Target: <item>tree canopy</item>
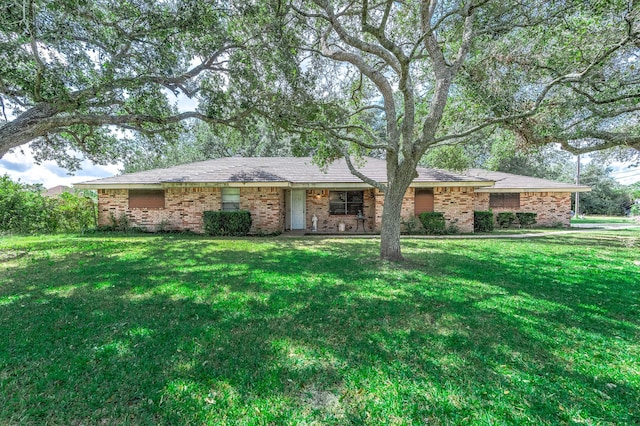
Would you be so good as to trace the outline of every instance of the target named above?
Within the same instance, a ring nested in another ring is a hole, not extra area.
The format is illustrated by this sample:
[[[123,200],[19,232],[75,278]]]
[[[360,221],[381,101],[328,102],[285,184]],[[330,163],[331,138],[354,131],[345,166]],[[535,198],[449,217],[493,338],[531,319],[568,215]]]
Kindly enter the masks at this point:
[[[257,5],[246,2],[172,0],[160,2],[149,0],[8,0],[0,6],[0,157],[10,149],[31,142],[38,159],[56,159],[72,169],[78,160],[69,156],[70,147],[97,162],[112,161],[125,157],[130,136],[135,134],[148,139],[150,148],[162,137],[174,141],[184,119],[194,118],[208,123],[242,128],[250,121],[249,116],[256,109],[266,109],[290,71],[295,75],[295,68],[277,68],[285,62],[276,51],[257,56],[256,51],[268,37],[274,37],[273,45],[287,40],[287,28],[278,21],[279,12],[265,3]],[[199,108],[188,111],[179,110],[176,103],[178,98],[198,100]]]

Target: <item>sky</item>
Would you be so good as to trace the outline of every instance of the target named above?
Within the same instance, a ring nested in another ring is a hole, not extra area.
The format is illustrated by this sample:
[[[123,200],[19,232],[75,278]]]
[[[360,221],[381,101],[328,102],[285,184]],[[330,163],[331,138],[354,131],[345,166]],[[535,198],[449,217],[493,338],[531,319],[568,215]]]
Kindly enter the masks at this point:
[[[47,161],[37,164],[31,150],[27,144],[11,151],[0,159],[0,176],[7,174],[15,181],[31,184],[41,184],[46,188],[51,188],[59,185],[70,186],[74,183],[79,183],[120,174],[123,164],[101,165],[96,165],[86,159],[81,164],[81,168],[72,174],[67,170],[62,168],[53,161]],[[182,94],[176,95],[167,90],[165,92],[169,100],[177,106],[179,112],[196,110],[198,104],[197,100],[189,98]],[[13,116],[9,111],[8,115],[11,120]]]
[[[49,188],[60,185],[69,186],[76,183],[112,176],[119,173],[119,170],[122,166],[118,164],[105,166],[95,165],[88,160],[82,161],[81,168],[72,175],[65,169],[60,167],[53,161],[45,161],[38,165],[36,163],[31,150],[26,145],[20,149],[15,149],[0,159],[0,176],[7,174],[12,180],[30,184],[42,184],[45,188]]]

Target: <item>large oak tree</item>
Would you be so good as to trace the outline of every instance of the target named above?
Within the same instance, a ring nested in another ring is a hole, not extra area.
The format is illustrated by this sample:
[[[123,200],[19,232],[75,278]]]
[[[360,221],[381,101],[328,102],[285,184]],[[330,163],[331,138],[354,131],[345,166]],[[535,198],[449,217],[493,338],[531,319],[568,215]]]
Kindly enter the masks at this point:
[[[574,153],[614,146],[640,148],[638,125],[640,101],[638,14],[627,1],[575,1],[551,2],[543,0],[421,0],[393,1],[316,0],[291,2],[292,15],[296,17],[305,55],[303,64],[320,78],[309,109],[292,124],[306,139],[317,144],[319,155],[327,159],[344,156],[355,174],[385,193],[381,235],[381,258],[400,260],[400,209],[405,192],[415,176],[418,163],[428,149],[464,140],[482,131],[499,125],[515,133],[519,139],[529,144],[558,142]],[[377,182],[358,172],[349,159],[373,152],[384,155],[387,165],[387,183]]]

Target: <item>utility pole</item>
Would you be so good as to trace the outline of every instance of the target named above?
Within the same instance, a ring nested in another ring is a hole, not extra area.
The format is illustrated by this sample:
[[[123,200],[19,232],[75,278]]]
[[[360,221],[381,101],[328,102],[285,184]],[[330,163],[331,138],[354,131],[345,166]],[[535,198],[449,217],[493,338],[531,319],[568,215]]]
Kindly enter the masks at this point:
[[[580,159],[580,154],[578,154],[577,159],[577,164],[576,181],[576,185],[580,185],[580,169],[581,163],[580,164],[581,157]],[[579,192],[575,192],[575,207],[574,205],[575,210],[574,217],[577,218],[579,217]]]

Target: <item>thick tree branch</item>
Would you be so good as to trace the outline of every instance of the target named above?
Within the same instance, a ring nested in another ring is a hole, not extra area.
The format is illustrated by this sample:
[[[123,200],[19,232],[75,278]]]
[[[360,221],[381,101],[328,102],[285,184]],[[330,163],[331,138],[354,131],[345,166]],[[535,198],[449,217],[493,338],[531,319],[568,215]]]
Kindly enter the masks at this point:
[[[581,140],[587,139],[600,141],[595,143],[585,144],[582,143],[576,146],[571,143],[579,138],[573,138],[569,139],[569,135],[565,138],[554,137],[552,142],[559,143],[563,149],[575,155],[584,154],[592,152],[599,151],[621,146],[635,149],[640,151],[640,135],[631,135],[622,133],[618,133],[594,130],[581,132]]]
[[[343,51],[331,51],[326,44],[326,38],[321,38],[322,48],[322,54],[327,57],[335,60],[352,64],[364,75],[375,84],[382,96],[385,110],[387,129],[387,133],[389,137],[389,149],[397,151],[398,149],[399,134],[396,121],[396,110],[395,101],[393,95],[394,91],[384,74],[367,64],[363,58],[356,54]]]
[[[360,179],[364,182],[378,189],[383,192],[386,192],[387,186],[375,180],[368,177],[358,170],[354,165],[352,161],[347,147],[343,145],[339,145],[338,147],[342,154],[349,169],[352,174]]]
[[[330,24],[332,28],[343,42],[350,46],[363,52],[369,53],[379,58],[397,72],[399,72],[400,66],[399,62],[389,51],[378,45],[365,42],[349,34],[345,28],[342,25],[333,10],[332,6],[327,2],[317,0],[316,4],[325,10],[327,20]]]
[[[0,158],[10,149],[55,132],[67,131],[70,126],[83,125],[98,127],[112,125],[121,126],[141,132],[150,131],[144,126],[174,124],[191,118],[215,124],[221,124],[229,126],[237,126],[251,111],[247,110],[233,117],[223,118],[213,118],[197,112],[187,112],[163,117],[141,114],[114,115],[110,114],[74,114],[61,113],[54,105],[42,103],[20,115],[15,119],[0,126]]]
[[[438,74],[442,72],[446,69],[446,61],[443,53],[437,41],[435,33],[431,25],[431,21],[437,7],[438,0],[423,0],[421,3],[420,15],[421,29],[422,34],[421,38],[423,41],[425,48],[434,64],[434,70],[436,74],[436,78],[441,78],[442,76]]]
[[[575,83],[579,82],[595,67],[600,64],[612,55],[616,51],[631,41],[628,37],[607,50],[597,58],[586,66],[582,71],[566,74],[555,79],[545,85],[535,100],[531,108],[521,113],[512,114],[490,119],[480,124],[458,133],[442,136],[434,139],[432,144],[435,145],[449,140],[462,138],[470,135],[489,126],[501,123],[511,122],[530,117],[536,113],[547,96],[554,87],[566,83]]]

